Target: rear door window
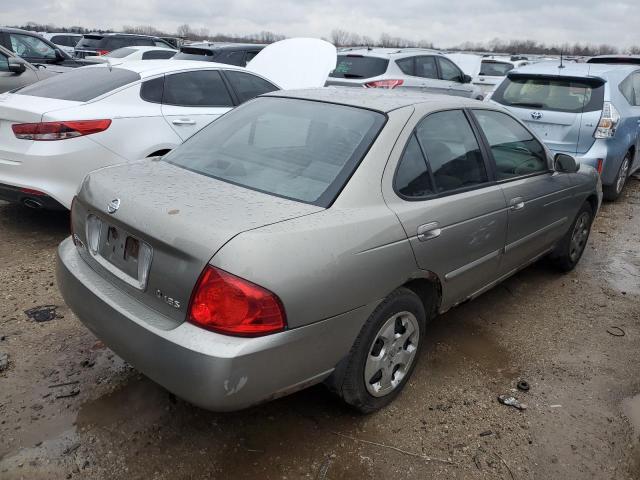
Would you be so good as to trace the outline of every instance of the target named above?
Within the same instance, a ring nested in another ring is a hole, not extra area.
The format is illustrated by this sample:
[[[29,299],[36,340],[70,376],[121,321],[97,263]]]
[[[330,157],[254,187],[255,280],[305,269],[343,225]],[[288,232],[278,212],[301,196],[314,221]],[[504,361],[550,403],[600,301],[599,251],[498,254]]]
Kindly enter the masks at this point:
[[[458,67],[452,62],[446,58],[442,57],[437,58],[439,64],[440,70],[441,79],[448,81],[460,81],[462,73]]]
[[[376,77],[385,73],[388,66],[389,60],[387,59],[357,55],[338,55],[336,68],[329,76],[333,78],[351,78],[355,79]]]
[[[258,76],[247,73],[229,70],[225,70],[225,74],[230,82],[238,97],[238,100],[242,103],[265,93],[278,90],[276,86]]]
[[[531,133],[518,122],[505,113],[485,110],[474,110],[473,112],[489,144],[495,162],[497,179],[504,180],[531,174],[547,172],[549,168],[545,151],[541,143],[537,141]]]
[[[434,185],[437,193],[442,193],[461,189],[465,189],[486,183],[488,179],[485,163],[476,137],[464,113],[460,109],[429,114],[416,128],[416,135],[425,154],[433,176]]]
[[[597,111],[603,109],[604,91],[604,83],[599,79],[588,80],[574,79],[569,77],[566,79],[555,77],[512,75],[506,78],[492,95],[493,100],[506,106],[574,113]]]
[[[424,78],[437,79],[438,77],[435,58],[432,56],[422,56],[415,58],[415,75]]]
[[[510,63],[505,62],[487,61],[482,61],[481,65],[481,69],[479,74],[483,76],[504,76],[510,71],[514,69],[514,65]]]
[[[140,75],[129,70],[115,67],[110,68],[100,67],[88,67],[71,70],[62,75],[57,75],[25,87],[15,92],[21,95],[26,95],[56,99],[83,102],[91,100],[116,89],[139,80]]]
[[[196,71],[167,75],[165,80],[163,102],[163,104],[193,107],[211,107],[215,106],[224,107],[232,107],[234,103],[220,74],[217,70],[209,70],[207,71]]]

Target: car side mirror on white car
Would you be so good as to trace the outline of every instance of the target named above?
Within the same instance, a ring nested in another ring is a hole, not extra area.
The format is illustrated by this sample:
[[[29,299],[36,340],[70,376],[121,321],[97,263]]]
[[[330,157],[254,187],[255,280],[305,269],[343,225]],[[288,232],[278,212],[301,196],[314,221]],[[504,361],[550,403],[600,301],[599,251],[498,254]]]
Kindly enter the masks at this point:
[[[574,173],[578,171],[579,165],[573,157],[569,155],[560,153],[555,156],[554,162],[555,170],[561,173]]]

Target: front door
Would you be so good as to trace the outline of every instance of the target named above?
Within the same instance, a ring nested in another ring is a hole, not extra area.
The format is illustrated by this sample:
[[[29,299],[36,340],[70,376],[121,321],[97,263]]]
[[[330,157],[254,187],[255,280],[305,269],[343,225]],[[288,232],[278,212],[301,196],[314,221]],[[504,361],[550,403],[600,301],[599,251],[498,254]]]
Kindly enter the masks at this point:
[[[509,211],[508,229],[500,271],[503,276],[509,274],[546,252],[558,242],[569,228],[577,208],[577,198],[573,194],[573,183],[570,175],[554,172],[543,146],[527,129],[510,116],[502,112],[487,110],[472,110],[489,145],[495,163],[496,177],[503,191]]]
[[[419,267],[437,274],[443,286],[442,308],[447,308],[466,299],[496,279],[507,226],[507,210],[501,187],[491,182],[484,156],[481,152],[477,138],[463,110],[451,110],[429,114],[417,126],[408,141],[400,159],[394,172],[385,173],[394,177],[394,190],[385,194],[385,199],[398,216],[410,241]]]
[[[451,61],[444,57],[438,57],[439,70],[442,81],[447,83],[448,93],[450,95],[466,97],[471,97],[473,92],[473,86],[469,83],[461,83],[464,76],[463,72]]]

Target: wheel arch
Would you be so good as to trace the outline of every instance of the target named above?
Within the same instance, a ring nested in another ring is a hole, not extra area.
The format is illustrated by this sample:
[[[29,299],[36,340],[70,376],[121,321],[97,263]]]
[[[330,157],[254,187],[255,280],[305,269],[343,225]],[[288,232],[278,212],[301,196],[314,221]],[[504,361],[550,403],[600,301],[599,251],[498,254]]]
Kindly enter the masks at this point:
[[[434,272],[427,271],[423,277],[410,279],[401,286],[414,292],[420,299],[424,306],[428,321],[432,320],[440,311],[442,298],[442,284],[438,276]]]

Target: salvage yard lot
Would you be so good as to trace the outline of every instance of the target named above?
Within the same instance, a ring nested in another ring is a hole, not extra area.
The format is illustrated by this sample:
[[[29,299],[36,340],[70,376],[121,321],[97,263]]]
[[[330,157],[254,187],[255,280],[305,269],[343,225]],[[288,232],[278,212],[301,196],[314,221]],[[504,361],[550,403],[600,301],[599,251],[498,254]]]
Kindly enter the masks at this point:
[[[407,388],[391,406],[367,417],[355,414],[320,386],[252,409],[231,414],[214,414],[187,404],[138,374],[85,329],[62,301],[55,282],[55,253],[58,243],[68,235],[68,214],[28,210],[16,205],[0,204],[0,353],[9,353],[9,368],[0,374],[0,478],[27,478],[195,478],[336,479],[359,478],[584,479],[636,479],[640,477],[640,380],[637,375],[640,358],[640,181],[631,179],[619,203],[603,205],[582,261],[573,272],[563,277],[539,262],[493,290],[437,319],[428,329],[427,347]],[[35,323],[23,311],[50,303],[59,306],[57,319]],[[497,403],[498,394],[512,393],[529,406],[524,412]],[[529,381],[530,392],[512,391],[519,380]]]

